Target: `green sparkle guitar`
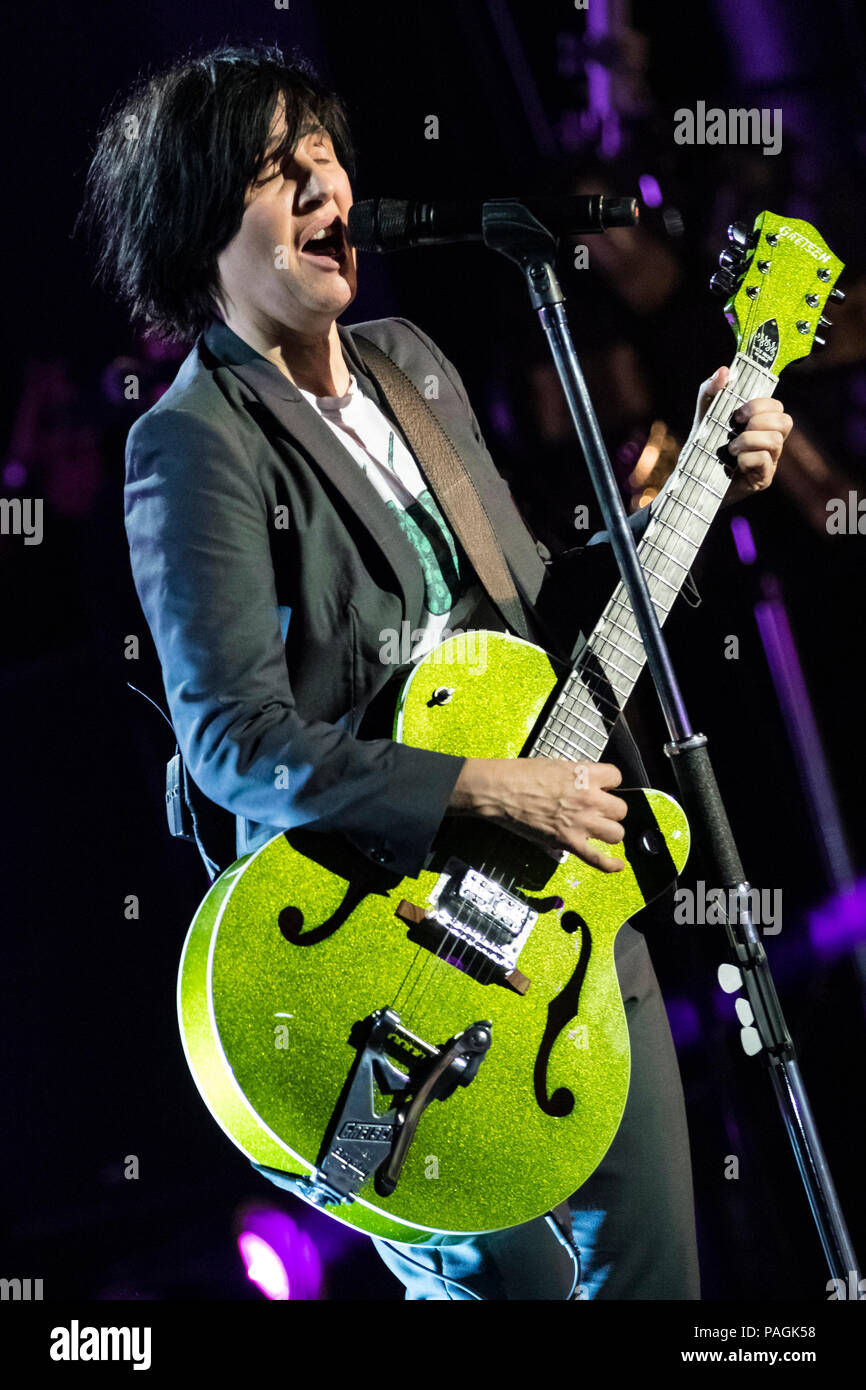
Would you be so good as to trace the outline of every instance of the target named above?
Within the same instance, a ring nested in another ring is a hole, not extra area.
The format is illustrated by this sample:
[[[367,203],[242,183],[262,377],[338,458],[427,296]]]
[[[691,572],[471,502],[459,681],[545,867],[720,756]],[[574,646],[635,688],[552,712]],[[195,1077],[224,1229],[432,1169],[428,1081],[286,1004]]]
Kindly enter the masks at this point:
[[[399,1241],[422,1243],[435,1233],[456,1239],[529,1221],[566,1199],[597,1168],[620,1125],[630,1077],[629,1038],[614,963],[614,942],[621,924],[672,883],[688,856],[689,830],[681,807],[662,791],[629,790],[623,845],[597,847],[627,863],[619,874],[606,874],[538,842],[470,817],[445,817],[428,870],[401,882],[338,838],[299,830],[280,835],[233,865],[212,885],[189,929],[178,975],[178,1012],[186,1056],[200,1094],[228,1136],[247,1157],[295,1180],[297,1194],[358,1229]],[[473,757],[542,756],[597,761],[644,665],[643,650],[627,594],[620,583],[571,671],[562,672],[541,649],[504,633],[455,634],[414,667],[399,697],[393,737],[413,746]],[[772,393],[784,365],[811,352],[822,311],[843,266],[810,225],[764,212],[750,231],[735,227],[719,278],[738,345],[728,384],[681,452],[677,467],[656,502],[638,550],[661,621],[671,608],[729,484],[728,465],[719,457],[730,436],[730,417],[743,400]]]

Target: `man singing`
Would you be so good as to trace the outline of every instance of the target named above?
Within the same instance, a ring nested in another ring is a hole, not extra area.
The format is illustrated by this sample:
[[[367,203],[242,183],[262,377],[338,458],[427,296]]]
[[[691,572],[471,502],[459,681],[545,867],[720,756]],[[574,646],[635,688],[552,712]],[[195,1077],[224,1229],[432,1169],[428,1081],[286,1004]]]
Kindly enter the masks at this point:
[[[357,262],[347,237],[353,158],[344,108],[302,60],[286,63],[278,49],[222,47],[140,83],[104,123],[91,167],[85,215],[100,237],[99,275],[154,332],[196,340],[169,391],[133,425],[127,443],[126,523],[136,588],[159,655],[169,708],[187,771],[199,845],[212,878],[235,858],[290,828],[339,833],[372,861],[406,877],[421,872],[444,816],[458,813],[530,828],[602,871],[616,874],[623,865],[588,842],[620,843],[627,804],[614,792],[623,776],[612,763],[591,764],[580,779],[572,762],[546,758],[466,759],[358,734],[362,720],[396,672],[383,653],[383,634],[410,626],[414,659],[434,646],[445,629],[501,626],[349,329],[337,322],[356,296]],[[679,1074],[665,1012],[642,934],[626,923],[616,938],[616,965],[629,1025],[632,1071],[625,1115],[604,1161],[569,1201],[570,1239],[580,1252],[581,1297],[675,1299],[700,1297],[688,1139]],[[558,635],[565,655],[577,637],[564,614],[580,603],[580,593],[542,559],[488,453],[460,377],[427,335],[403,318],[363,324],[363,330],[419,388],[433,374],[440,385],[430,407],[459,452],[492,517],[509,568],[532,587],[525,622],[540,646]],[[565,1299],[575,1295],[575,1254],[551,1217],[454,1245],[374,1243],[414,1299]],[[745,404],[729,451],[738,465],[730,500],[769,485],[791,423],[777,400]],[[722,367],[701,391],[699,415],[728,378]]]

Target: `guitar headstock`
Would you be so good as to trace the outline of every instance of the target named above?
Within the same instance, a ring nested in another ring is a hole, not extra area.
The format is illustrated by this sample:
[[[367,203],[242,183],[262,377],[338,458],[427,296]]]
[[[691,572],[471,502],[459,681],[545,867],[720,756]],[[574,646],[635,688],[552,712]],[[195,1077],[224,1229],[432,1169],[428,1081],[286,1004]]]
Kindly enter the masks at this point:
[[[809,355],[814,348],[825,345],[822,333],[831,323],[823,315],[828,299],[842,300],[845,296],[834,287],[845,265],[830,250],[815,228],[803,220],[781,217],[766,210],[759,214],[750,233],[745,223],[734,223],[727,232],[731,245],[720,256],[721,271],[711,279],[711,289],[726,297],[725,312],[737,338],[738,350],[778,377],[790,362]]]

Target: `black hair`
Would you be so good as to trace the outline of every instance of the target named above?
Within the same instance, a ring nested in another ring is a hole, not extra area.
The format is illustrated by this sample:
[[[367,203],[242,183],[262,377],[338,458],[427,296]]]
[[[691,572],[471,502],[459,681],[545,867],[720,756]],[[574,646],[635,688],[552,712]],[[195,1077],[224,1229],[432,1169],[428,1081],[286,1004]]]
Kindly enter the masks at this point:
[[[356,161],[344,102],[323,84],[306,58],[294,52],[288,62],[278,47],[262,44],[239,46],[224,44],[202,55],[185,57],[154,76],[140,77],[128,95],[118,100],[102,124],[87,176],[84,203],[76,221],[96,244],[96,281],[127,305],[131,318],[166,339],[194,338],[217,312],[218,276],[217,257],[241,227],[247,191],[268,164],[290,156],[303,134],[322,127],[330,134],[338,160],[352,177]],[[272,121],[281,98],[285,106],[286,130],[278,148],[271,148]]]

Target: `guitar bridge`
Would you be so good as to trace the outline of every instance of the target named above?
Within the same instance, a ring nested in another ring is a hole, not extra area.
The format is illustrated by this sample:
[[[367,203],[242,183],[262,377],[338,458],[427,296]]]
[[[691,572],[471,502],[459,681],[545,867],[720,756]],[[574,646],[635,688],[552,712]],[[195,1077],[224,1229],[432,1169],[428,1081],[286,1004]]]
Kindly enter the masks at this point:
[[[440,1048],[429,1044],[406,1028],[395,1011],[385,1006],[369,1016],[365,1038],[349,1074],[340,1105],[326,1135],[317,1168],[303,1184],[303,1195],[320,1205],[351,1202],[366,1179],[375,1173],[375,1187],[380,1196],[390,1196],[394,1191],[423,1110],[433,1099],[444,1100],[452,1095],[458,1085],[467,1086],[475,1076],[491,1043],[491,1022],[480,1020],[456,1035]],[[376,1113],[374,1103],[374,1082],[380,1091],[392,1092],[399,1099],[385,1114]],[[410,1060],[408,1074],[395,1065],[386,1052],[395,1048]]]

